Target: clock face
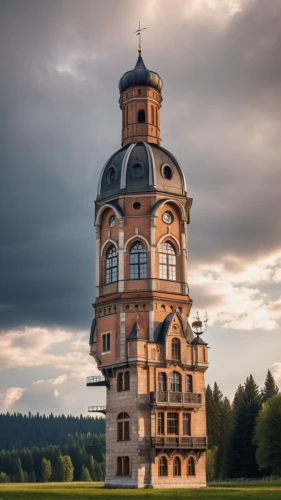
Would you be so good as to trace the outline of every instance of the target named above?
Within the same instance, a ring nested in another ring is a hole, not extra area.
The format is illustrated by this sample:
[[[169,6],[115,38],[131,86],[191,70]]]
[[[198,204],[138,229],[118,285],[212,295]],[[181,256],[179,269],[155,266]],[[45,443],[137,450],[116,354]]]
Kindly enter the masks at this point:
[[[113,214],[109,219],[109,227],[112,228],[115,226],[115,217]]]
[[[173,221],[173,215],[169,212],[165,212],[163,215],[163,221],[167,224],[171,224]]]

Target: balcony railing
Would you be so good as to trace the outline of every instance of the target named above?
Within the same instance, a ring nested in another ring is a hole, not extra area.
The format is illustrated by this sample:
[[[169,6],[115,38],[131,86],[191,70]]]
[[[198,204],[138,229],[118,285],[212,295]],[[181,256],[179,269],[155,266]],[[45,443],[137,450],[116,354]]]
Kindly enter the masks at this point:
[[[91,376],[89,377],[87,377],[86,384],[88,386],[108,386],[108,383],[104,376]]]
[[[187,436],[189,437],[155,437],[151,438],[151,446],[155,448],[178,449],[203,450],[207,449],[207,437],[193,437]]]
[[[106,406],[89,406],[88,408],[88,412],[93,412],[104,413],[102,414],[106,415]]]
[[[189,392],[183,392],[161,391],[156,392],[151,392],[151,403],[155,405],[164,406],[176,406],[180,405],[186,408],[197,408],[202,406],[202,394],[193,393]]]

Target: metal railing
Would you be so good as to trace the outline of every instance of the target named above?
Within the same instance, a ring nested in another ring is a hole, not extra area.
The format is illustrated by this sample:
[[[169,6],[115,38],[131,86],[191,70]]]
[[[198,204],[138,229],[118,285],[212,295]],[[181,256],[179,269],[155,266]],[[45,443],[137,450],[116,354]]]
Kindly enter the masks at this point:
[[[86,380],[86,385],[90,385],[103,386],[107,385],[107,382],[104,376],[88,376]]]
[[[202,406],[202,394],[195,393],[189,392],[183,392],[161,391],[156,392],[151,392],[151,404],[157,404],[178,405],[182,405],[188,407],[198,407]]]
[[[105,414],[106,414],[106,406],[89,406],[88,408],[88,412],[99,412]]]
[[[203,450],[207,449],[207,437],[193,437],[187,436],[189,437],[155,437],[151,438],[151,443],[152,447],[158,448],[189,449],[198,449]]]

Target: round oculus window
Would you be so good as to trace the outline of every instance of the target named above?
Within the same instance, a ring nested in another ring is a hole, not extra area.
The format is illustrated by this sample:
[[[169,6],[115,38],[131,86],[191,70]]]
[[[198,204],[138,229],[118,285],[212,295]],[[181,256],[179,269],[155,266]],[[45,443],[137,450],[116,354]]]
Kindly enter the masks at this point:
[[[115,217],[113,214],[111,217],[110,215],[109,222],[109,227],[112,228],[115,226]]]
[[[173,175],[173,171],[170,165],[166,164],[163,164],[161,168],[161,173],[164,179],[171,180]]]
[[[133,208],[138,210],[139,208],[140,210],[141,204],[138,202],[136,202],[133,204]]]
[[[172,213],[167,211],[167,212],[164,213],[162,218],[165,223],[167,224],[171,224],[173,221],[173,217]]]

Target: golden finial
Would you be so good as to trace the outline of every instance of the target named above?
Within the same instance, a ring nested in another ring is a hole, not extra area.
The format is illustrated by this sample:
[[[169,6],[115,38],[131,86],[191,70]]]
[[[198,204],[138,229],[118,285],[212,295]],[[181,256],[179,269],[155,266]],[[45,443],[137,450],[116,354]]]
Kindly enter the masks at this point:
[[[146,29],[146,27],[141,29],[140,24],[140,20],[139,22],[139,26],[138,30],[137,30],[132,34],[137,34],[135,35],[139,36],[138,52],[140,55],[142,51],[141,42],[141,32]]]

